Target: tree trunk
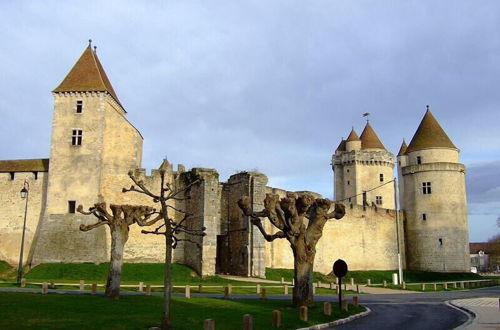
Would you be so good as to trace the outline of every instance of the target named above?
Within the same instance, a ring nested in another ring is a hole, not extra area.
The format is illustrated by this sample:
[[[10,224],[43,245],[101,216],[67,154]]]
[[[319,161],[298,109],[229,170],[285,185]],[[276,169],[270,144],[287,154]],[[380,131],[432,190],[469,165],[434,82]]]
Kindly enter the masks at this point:
[[[121,277],[121,273],[123,262],[123,256],[124,246],[128,238],[128,226],[125,226],[125,228],[120,228],[120,226],[110,226],[111,236],[112,241],[111,244],[111,254],[110,265],[105,291],[105,296],[115,299],[119,298],[120,291]]]
[[[165,236],[166,240],[165,266],[164,287],[164,304],[162,321],[161,325],[161,329],[166,330],[171,329],[170,308],[171,303],[172,281],[172,242],[173,244],[172,235],[172,230],[169,224],[167,223]]]
[[[292,245],[292,248],[294,256],[294,277],[293,300],[293,304],[295,307],[306,306],[310,306],[313,302],[313,289],[312,285],[313,281],[313,277],[314,251],[307,252],[305,244],[298,243],[297,245]],[[298,237],[297,242],[303,242],[303,239],[299,238]]]

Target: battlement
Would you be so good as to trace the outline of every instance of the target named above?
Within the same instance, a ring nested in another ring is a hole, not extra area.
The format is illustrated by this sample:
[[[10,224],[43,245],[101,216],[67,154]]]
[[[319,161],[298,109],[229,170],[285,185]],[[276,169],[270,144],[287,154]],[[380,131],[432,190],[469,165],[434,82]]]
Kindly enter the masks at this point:
[[[393,154],[387,151],[383,150],[359,150],[355,151],[338,151],[333,155],[332,164],[335,165],[355,164],[375,165],[394,166],[395,159]]]

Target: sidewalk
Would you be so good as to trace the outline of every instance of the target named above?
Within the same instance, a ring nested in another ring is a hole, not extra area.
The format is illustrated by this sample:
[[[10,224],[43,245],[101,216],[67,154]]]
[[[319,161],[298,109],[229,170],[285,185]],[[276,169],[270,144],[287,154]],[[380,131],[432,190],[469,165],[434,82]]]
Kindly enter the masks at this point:
[[[484,298],[462,299],[456,300],[452,300],[451,303],[456,306],[466,309],[470,311],[476,315],[471,324],[465,328],[469,330],[486,329],[500,329],[500,317],[499,298],[485,297]]]

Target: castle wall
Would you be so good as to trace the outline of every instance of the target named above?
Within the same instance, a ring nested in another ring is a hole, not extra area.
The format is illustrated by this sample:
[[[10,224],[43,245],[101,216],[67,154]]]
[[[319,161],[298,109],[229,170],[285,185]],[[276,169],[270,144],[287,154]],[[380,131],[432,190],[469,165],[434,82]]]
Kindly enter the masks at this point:
[[[29,187],[28,205],[27,212],[23,264],[28,261],[32,248],[32,244],[36,236],[39,221],[44,211],[45,206],[48,172],[37,172],[37,179],[35,179],[35,174],[31,172],[16,172],[13,181],[10,177],[10,173],[0,173],[0,213],[2,218],[0,222],[0,259],[7,262],[12,265],[17,265],[19,261],[21,243],[24,219],[26,200],[21,198],[20,192],[24,185],[24,181],[27,180]]]
[[[314,270],[323,273],[330,273],[334,262],[338,259],[343,259],[347,263],[350,270],[390,270],[398,268],[398,253],[396,221],[396,211],[372,207],[367,207],[364,211],[361,205],[352,204],[352,209],[349,203],[346,207],[346,214],[341,220],[329,220],[325,226],[322,238],[318,241]],[[287,239],[277,239],[270,243],[266,241],[266,266],[273,268],[294,268],[293,255]],[[404,261],[404,239],[403,226],[399,225],[401,259]],[[273,233],[277,231],[267,220],[265,223],[267,232]],[[277,193],[275,188],[272,193]]]

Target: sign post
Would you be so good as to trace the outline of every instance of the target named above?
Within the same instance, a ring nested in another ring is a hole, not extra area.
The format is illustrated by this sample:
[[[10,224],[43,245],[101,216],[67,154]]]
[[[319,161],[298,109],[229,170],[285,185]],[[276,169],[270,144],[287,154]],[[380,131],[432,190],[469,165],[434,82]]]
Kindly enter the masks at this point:
[[[348,271],[348,267],[345,261],[341,259],[339,259],[334,262],[333,267],[333,273],[338,277],[339,293],[339,308],[342,309],[342,278],[346,275]]]

